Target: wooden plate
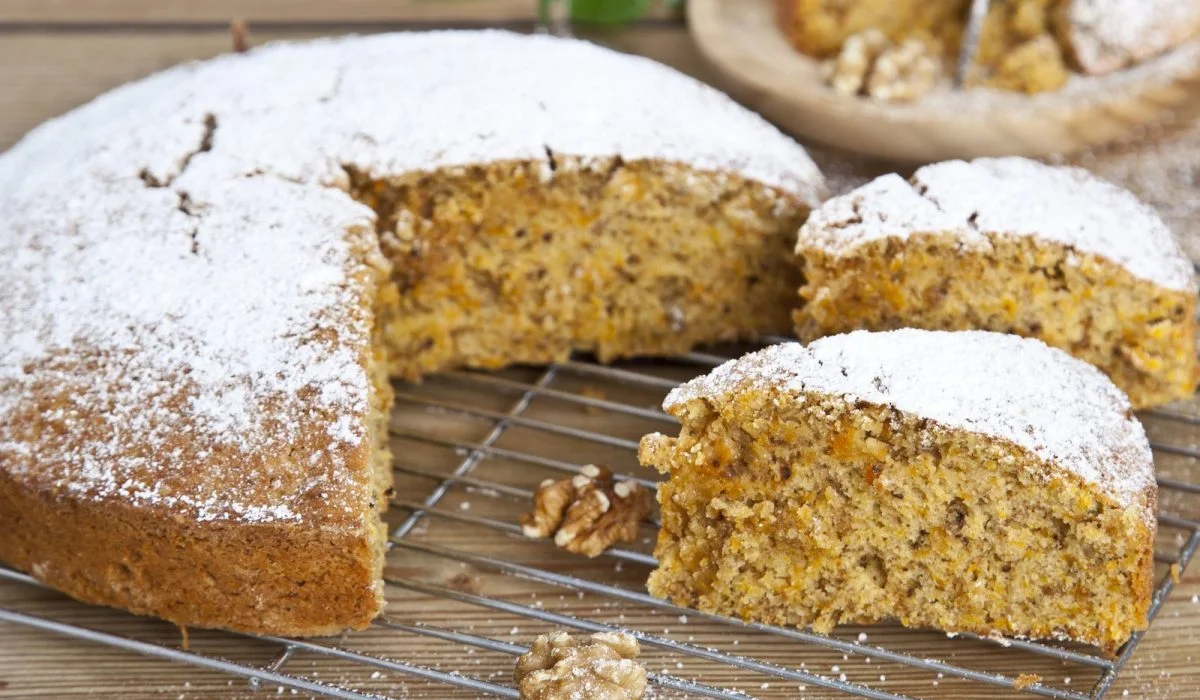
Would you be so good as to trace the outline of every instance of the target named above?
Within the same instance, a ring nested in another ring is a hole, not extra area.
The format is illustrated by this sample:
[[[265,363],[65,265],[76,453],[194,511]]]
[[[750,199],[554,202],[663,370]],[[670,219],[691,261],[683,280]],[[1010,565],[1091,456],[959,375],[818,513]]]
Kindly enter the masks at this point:
[[[888,103],[837,94],[821,80],[818,61],[794,50],[775,23],[773,0],[690,0],[688,7],[689,28],[701,51],[734,83],[730,91],[787,130],[835,146],[880,157],[922,162],[993,155],[1041,156],[1070,153],[1137,136],[1151,125],[1200,115],[1200,39],[1124,71],[1097,77],[1075,75],[1063,90],[1031,96],[990,90],[938,91],[912,104]]]

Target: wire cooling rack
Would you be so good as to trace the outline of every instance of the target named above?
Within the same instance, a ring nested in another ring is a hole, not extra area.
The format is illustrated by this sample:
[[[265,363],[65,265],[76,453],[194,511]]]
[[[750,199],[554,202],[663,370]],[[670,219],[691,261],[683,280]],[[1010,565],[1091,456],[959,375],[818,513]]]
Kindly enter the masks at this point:
[[[630,362],[607,367],[584,357],[542,368],[515,368],[496,373],[454,371],[417,385],[397,384],[397,403],[391,425],[398,495],[387,515],[392,533],[387,569],[389,609],[368,630],[331,639],[301,640],[194,631],[190,650],[164,629],[147,639],[26,610],[0,608],[0,619],[74,638],[242,677],[260,690],[349,699],[421,694],[427,697],[519,697],[510,679],[513,660],[535,635],[557,627],[587,632],[624,628],[639,638],[657,697],[782,697],[904,699],[926,697],[1009,697],[1025,694],[1068,700],[1103,699],[1142,641],[1139,633],[1111,659],[1083,646],[948,635],[884,625],[840,628],[832,635],[752,623],[677,607],[644,594],[644,579],[652,567],[653,524],[645,524],[640,541],[588,561],[559,551],[549,542],[522,539],[518,521],[539,481],[597,462],[653,488],[656,476],[636,465],[637,438],[653,430],[674,431],[677,422],[658,408],[664,395],[679,383],[751,348],[729,347],[662,362]],[[1175,575],[1188,566],[1200,542],[1200,401],[1194,400],[1140,415],[1152,440],[1159,477],[1161,511],[1156,556],[1159,579],[1150,611],[1153,620],[1175,584]],[[40,586],[26,575],[0,566],[0,579]],[[230,659],[228,650],[244,643],[254,650]]]

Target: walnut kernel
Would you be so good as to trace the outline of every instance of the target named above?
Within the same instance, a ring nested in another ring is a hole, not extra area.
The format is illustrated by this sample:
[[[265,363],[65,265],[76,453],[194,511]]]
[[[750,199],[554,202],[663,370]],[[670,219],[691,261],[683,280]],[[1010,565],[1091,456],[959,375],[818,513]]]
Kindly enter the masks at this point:
[[[823,64],[826,80],[838,93],[848,95],[857,95],[863,92],[872,67],[878,57],[889,45],[887,37],[877,29],[868,30],[852,35],[845,40],[837,57]]]
[[[847,95],[863,95],[882,100],[909,101],[919,98],[935,86],[942,71],[940,60],[921,40],[909,39],[898,45],[893,44],[878,30],[870,29],[851,36],[846,39],[838,56],[823,65],[826,80],[836,92]]]
[[[579,697],[594,700],[641,700],[647,686],[646,670],[634,660],[640,652],[637,640],[629,634],[613,632],[600,633],[579,639],[561,631],[538,637],[528,652],[517,659],[514,677],[523,700],[572,700]]]
[[[867,84],[867,94],[876,99],[896,101],[912,101],[924,95],[936,85],[941,69],[940,61],[929,53],[925,44],[918,40],[910,39],[898,46],[886,49],[878,56]]]
[[[534,494],[533,511],[521,516],[522,530],[525,537],[538,538],[553,537],[556,545],[570,552],[592,557],[597,556],[615,542],[635,541],[640,521],[651,513],[653,500],[649,491],[632,481],[614,482],[612,473],[607,467],[586,465],[577,476],[557,481],[545,480]]]

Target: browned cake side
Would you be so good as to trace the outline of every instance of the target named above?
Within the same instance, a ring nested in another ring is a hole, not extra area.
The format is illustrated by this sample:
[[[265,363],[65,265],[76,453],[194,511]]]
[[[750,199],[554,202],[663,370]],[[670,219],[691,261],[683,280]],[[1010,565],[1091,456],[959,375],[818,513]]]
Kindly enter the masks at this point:
[[[791,252],[792,234],[809,212],[801,199],[728,173],[702,172],[681,164],[611,159],[584,165],[579,158],[559,156],[548,182],[544,163],[508,162],[452,169],[388,180],[355,182],[355,196],[380,210],[382,250],[392,259],[397,298],[386,300],[384,324],[394,372],[409,379],[455,365],[494,368],[513,362],[540,363],[565,360],[572,350],[594,351],[602,361],[631,356],[679,354],[700,343],[749,338],[789,331],[789,305],[801,277]]]
[[[718,371],[722,377],[668,398],[667,409],[682,421],[679,438],[654,434],[642,439],[640,461],[670,476],[657,492],[663,519],[655,554],[660,566],[648,579],[649,592],[684,606],[773,624],[807,626],[824,633],[841,624],[866,624],[894,618],[908,626],[977,634],[1072,639],[1113,651],[1145,625],[1152,587],[1155,493],[1148,446],[1139,426],[1135,449],[1109,452],[1097,442],[1091,453],[1101,474],[1129,469],[1121,463],[1136,456],[1138,482],[1125,498],[1005,439],[956,428],[894,406],[828,392],[841,378],[806,391],[804,369],[790,376],[779,356],[804,353],[803,349],[748,356]],[[861,364],[848,360],[841,368],[894,393],[901,387],[885,372],[863,376]],[[839,354],[827,353],[819,359],[838,372]],[[827,338],[808,347],[857,338],[860,334]],[[934,394],[942,388],[933,379],[904,387],[930,386]],[[948,354],[942,366],[954,374],[958,362]],[[894,341],[884,338],[873,351],[886,353]],[[1067,395],[1061,401],[1091,402],[1095,397]],[[985,412],[996,403],[980,402],[977,409]],[[1003,381],[1038,381],[1004,375]]]
[[[382,591],[377,583],[386,534],[369,521],[325,524],[316,529],[279,524],[198,524],[114,502],[64,501],[49,493],[32,493],[0,473],[0,505],[13,527],[0,535],[0,558],[81,601],[118,607],[140,614],[153,615],[182,626],[231,628],[249,632],[289,635],[325,635],[365,626],[383,609]]]

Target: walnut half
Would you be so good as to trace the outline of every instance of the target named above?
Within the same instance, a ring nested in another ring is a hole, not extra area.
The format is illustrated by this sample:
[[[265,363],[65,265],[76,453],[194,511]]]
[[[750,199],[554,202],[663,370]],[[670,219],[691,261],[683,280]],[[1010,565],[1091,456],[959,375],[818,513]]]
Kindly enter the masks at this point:
[[[537,637],[529,652],[518,658],[514,675],[522,700],[640,700],[646,691],[647,678],[645,668],[634,660],[640,651],[637,640],[629,634],[616,632],[597,633],[585,638],[578,638],[561,631]]]
[[[577,476],[559,481],[545,480],[534,494],[533,512],[521,515],[522,530],[526,537],[543,538],[553,536],[556,545],[570,552],[595,558],[615,542],[630,542],[636,539],[639,522],[651,513],[653,500],[648,490],[631,481],[614,482],[612,472],[606,467],[586,464]]]
[[[941,62],[922,41],[910,39],[896,45],[891,43],[883,33],[873,28],[846,38],[838,57],[824,63],[822,68],[826,82],[839,94],[868,96],[875,99],[890,101],[914,101],[935,87],[942,72]]]

